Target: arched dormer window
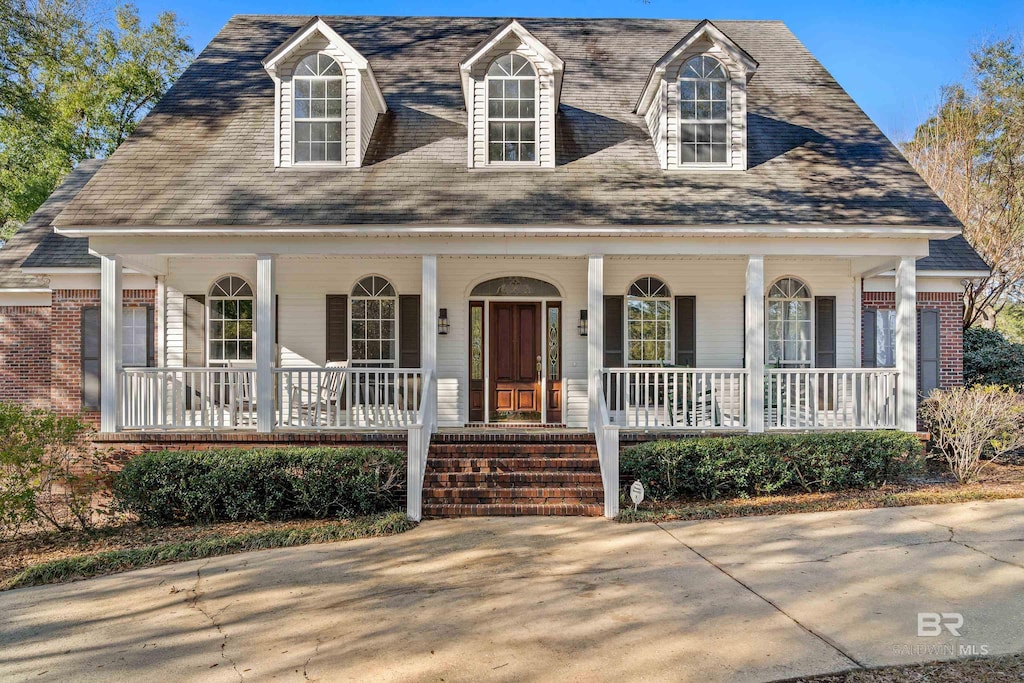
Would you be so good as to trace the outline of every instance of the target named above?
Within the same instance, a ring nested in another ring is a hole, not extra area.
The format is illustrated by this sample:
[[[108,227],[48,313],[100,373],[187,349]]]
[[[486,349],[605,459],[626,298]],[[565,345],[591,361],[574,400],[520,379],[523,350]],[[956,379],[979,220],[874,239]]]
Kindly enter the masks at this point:
[[[680,129],[679,143],[681,164],[724,164],[728,162],[729,145],[728,75],[722,64],[715,58],[704,55],[698,55],[687,60],[680,71],[679,83]]]
[[[317,53],[303,58],[296,67],[293,81],[294,95],[293,149],[295,163],[343,162],[344,118],[344,74],[339,64],[329,54]]]
[[[813,360],[812,314],[813,308],[813,298],[807,285],[801,280],[791,277],[784,277],[773,283],[769,289],[766,303],[767,343],[767,364],[776,367],[811,367]]]
[[[353,365],[372,367],[392,367],[396,366],[397,312],[397,296],[394,286],[384,277],[373,275],[360,279],[353,288],[351,300],[351,357]]]
[[[629,289],[626,299],[626,313],[627,365],[659,366],[671,363],[672,357],[672,300],[667,285],[656,277],[643,277],[636,280]]]
[[[211,365],[222,366],[233,360],[253,360],[253,289],[247,281],[237,275],[227,275],[217,280],[210,288],[208,298],[208,318],[207,322],[208,336],[208,355]]]
[[[537,163],[537,74],[530,62],[522,55],[512,53],[497,58],[489,67],[486,75],[487,105],[488,163]]]

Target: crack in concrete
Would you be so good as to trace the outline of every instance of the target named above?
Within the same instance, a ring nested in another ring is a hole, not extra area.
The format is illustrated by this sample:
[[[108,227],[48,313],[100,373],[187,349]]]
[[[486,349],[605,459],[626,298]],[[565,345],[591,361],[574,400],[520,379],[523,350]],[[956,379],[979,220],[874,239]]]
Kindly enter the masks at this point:
[[[866,667],[829,638],[805,625],[784,610],[780,606],[745,583],[724,568],[683,541],[676,537],[659,523],[654,524],[671,538],[736,583],[751,594],[764,602],[791,621],[801,629],[830,648],[858,668],[862,669]]]
[[[920,518],[911,514],[907,515],[918,521],[947,529],[950,535],[946,542],[952,543],[982,555],[993,561],[1011,566],[1020,569],[1024,569],[1024,564],[1022,564],[999,558],[971,545],[967,542],[959,540],[955,538],[956,532],[954,527],[929,520]],[[1024,538],[1016,538],[1014,539],[994,539],[989,542],[1001,543],[1004,542],[1024,542]]]
[[[322,638],[318,636],[316,639],[316,643],[314,651],[303,664],[303,679],[307,681],[315,680],[309,678],[308,667],[312,660],[319,655],[320,649],[323,642]]]
[[[226,607],[212,614],[199,604],[200,599],[203,594],[199,589],[202,578],[201,572],[210,563],[209,559],[196,569],[196,580],[194,585],[188,592],[192,595],[188,600],[189,606],[195,609],[206,617],[217,631],[222,637],[220,652],[222,658],[230,664],[237,675],[240,681],[244,681],[244,676],[237,664],[232,658],[227,655],[226,649],[228,641],[228,635],[219,622],[218,617],[228,608]]]

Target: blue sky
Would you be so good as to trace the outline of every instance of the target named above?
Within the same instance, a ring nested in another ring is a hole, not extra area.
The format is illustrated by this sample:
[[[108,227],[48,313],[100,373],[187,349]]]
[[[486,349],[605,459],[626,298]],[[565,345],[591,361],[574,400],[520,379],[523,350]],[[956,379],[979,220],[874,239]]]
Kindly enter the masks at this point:
[[[1020,0],[910,2],[898,0],[849,3],[833,0],[802,0],[791,2],[732,0],[727,3],[677,3],[660,0],[554,0],[520,0],[514,4],[517,17],[546,16],[747,19],[782,19],[889,136],[898,139],[907,137],[935,104],[941,85],[964,78],[969,72],[969,51],[988,39],[1024,35],[1024,3]],[[333,2],[309,0],[232,2],[228,0],[136,0],[144,18],[150,19],[163,9],[173,10],[185,24],[197,53],[234,13],[449,15],[494,16],[498,4],[479,0],[377,0],[373,2]]]

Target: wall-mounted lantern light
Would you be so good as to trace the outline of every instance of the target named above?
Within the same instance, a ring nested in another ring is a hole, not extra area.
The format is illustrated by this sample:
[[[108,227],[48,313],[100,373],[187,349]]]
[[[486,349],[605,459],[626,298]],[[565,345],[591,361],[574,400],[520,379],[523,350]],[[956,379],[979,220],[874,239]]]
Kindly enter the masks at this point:
[[[578,329],[579,335],[584,337],[588,336],[588,312],[586,309],[582,309],[579,314],[579,318]]]
[[[446,308],[441,308],[439,312],[438,321],[438,335],[447,335],[450,328],[448,317],[448,313]]]

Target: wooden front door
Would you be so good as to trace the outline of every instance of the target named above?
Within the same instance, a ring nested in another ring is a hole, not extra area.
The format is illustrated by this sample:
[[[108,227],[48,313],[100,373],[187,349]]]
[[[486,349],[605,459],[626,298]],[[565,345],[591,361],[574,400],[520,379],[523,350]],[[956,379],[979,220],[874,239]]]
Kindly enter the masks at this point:
[[[491,304],[489,341],[491,361],[490,375],[491,381],[491,421],[541,421],[540,365],[541,361],[541,304],[537,302],[496,302]]]

